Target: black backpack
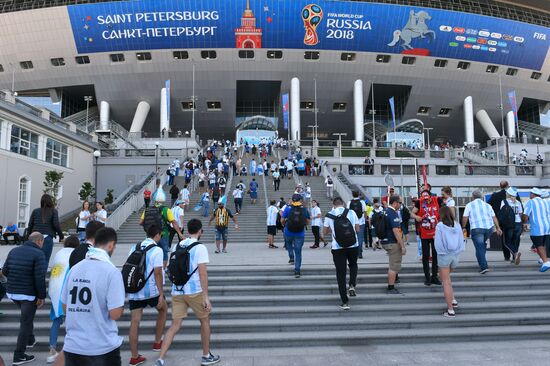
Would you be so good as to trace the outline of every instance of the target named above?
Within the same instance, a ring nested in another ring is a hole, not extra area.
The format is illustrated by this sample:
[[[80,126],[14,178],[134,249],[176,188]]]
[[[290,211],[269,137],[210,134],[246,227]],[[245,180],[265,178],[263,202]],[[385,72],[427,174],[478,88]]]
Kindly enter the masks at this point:
[[[363,215],[363,208],[362,203],[360,199],[352,199],[350,202],[349,207],[350,205],[349,209],[353,210],[356,214],[359,220],[360,219],[361,219]]]
[[[157,225],[161,230],[164,228],[164,223],[165,221],[162,215],[163,206],[159,207],[151,206],[153,207],[148,207],[145,211],[144,215],[143,226],[144,231],[147,232],[149,228],[153,225]]]
[[[190,252],[192,248],[201,243],[199,242],[195,242],[188,246],[184,247],[177,245],[175,251],[170,254],[169,260],[167,268],[167,275],[170,281],[176,286],[182,287],[186,284],[196,271],[197,271],[198,267],[194,269],[190,274]]]
[[[496,215],[500,225],[502,228],[507,229],[514,228],[515,224],[515,214],[514,210],[509,204],[507,200],[505,199],[504,201],[503,199],[504,205],[498,212],[497,215]]]
[[[299,233],[303,231],[305,227],[306,223],[305,212],[304,208],[300,206],[293,206],[290,210],[288,216],[286,220],[286,226],[289,231],[295,233]]]
[[[327,180],[327,184],[330,184],[328,185],[333,184],[333,180],[329,177]]]
[[[371,223],[375,230],[376,237],[380,239],[385,239],[387,230],[387,225],[385,212],[383,211],[380,212],[374,211],[371,219]]]
[[[140,291],[154,272],[152,268],[150,272],[145,278],[146,268],[146,253],[151,249],[157,246],[156,244],[151,244],[142,250],[140,242],[136,246],[135,251],[131,253],[126,262],[123,266],[121,271],[126,293],[136,293]]]
[[[341,215],[337,216],[330,214],[326,214],[325,216],[330,219],[334,220],[334,237],[336,241],[341,247],[346,248],[350,247],[356,244],[357,240],[354,226],[351,222],[347,217],[348,211],[350,210],[346,208]]]

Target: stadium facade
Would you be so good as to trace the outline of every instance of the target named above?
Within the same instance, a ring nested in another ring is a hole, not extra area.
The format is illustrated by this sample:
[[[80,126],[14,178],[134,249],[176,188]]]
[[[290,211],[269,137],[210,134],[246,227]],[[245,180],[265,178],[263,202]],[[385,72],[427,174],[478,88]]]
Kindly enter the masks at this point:
[[[492,134],[486,118],[501,133],[503,116],[513,109],[507,93],[515,90],[518,119],[544,125],[550,104],[550,11],[548,3],[528,0],[508,1],[435,1],[427,0],[363,1],[291,0],[119,1],[51,1],[46,8],[43,1],[0,1],[0,66],[0,89],[16,91],[21,96],[47,96],[60,103],[63,118],[97,105],[103,123],[113,120],[132,132],[156,136],[165,128],[174,131],[190,131],[193,125],[200,136],[234,138],[236,128],[252,116],[264,116],[282,136],[309,138],[317,117],[319,139],[331,139],[333,133],[346,133],[349,140],[370,140],[374,108],[375,124],[392,130],[394,114],[397,125],[405,121],[420,120],[433,136],[460,146],[466,140],[464,99],[471,96],[472,105],[465,108],[473,120],[480,110],[488,112],[478,116],[485,128],[475,119],[475,141],[485,141]],[[85,102],[84,96],[93,96],[92,101]]]

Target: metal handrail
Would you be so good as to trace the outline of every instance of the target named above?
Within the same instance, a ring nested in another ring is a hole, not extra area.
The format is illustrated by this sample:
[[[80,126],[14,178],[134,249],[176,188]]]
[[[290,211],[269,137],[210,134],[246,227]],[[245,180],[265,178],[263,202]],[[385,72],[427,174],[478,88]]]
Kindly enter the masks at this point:
[[[108,208],[115,207],[114,211],[110,215],[107,219],[107,226],[111,227],[117,231],[127,220],[131,215],[144,205],[143,195],[145,188],[155,181],[156,176],[153,171],[147,176],[141,182],[131,187],[125,191],[126,193],[122,195]]]

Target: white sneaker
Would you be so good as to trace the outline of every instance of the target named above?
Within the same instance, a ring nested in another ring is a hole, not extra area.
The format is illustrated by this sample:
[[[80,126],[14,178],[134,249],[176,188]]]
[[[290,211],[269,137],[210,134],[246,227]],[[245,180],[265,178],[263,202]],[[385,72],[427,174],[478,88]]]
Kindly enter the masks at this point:
[[[55,354],[49,354],[47,358],[47,363],[50,364],[55,362],[59,354],[60,353],[55,352]]]
[[[543,263],[540,269],[540,272],[546,272],[549,268],[550,270],[550,261],[546,261],[548,262]]]

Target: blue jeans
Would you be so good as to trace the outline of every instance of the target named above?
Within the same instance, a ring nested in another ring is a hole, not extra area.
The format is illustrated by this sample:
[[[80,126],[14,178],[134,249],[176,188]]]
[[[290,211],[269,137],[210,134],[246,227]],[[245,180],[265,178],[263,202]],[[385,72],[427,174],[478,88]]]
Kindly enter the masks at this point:
[[[78,235],[80,242],[80,243],[84,243],[86,239],[86,232],[84,231],[80,231],[79,233],[78,231]]]
[[[294,259],[295,263],[295,271],[299,272],[301,267],[302,257],[302,248],[304,244],[305,236],[285,236],[284,238],[285,242],[285,246],[288,252],[290,259]]]
[[[209,201],[204,201],[203,204],[204,208],[203,217],[208,217],[209,209]]]
[[[363,246],[365,230],[365,225],[363,224],[364,225],[360,225],[360,229],[358,234],[357,232],[357,241],[359,244],[357,250],[358,248],[358,256],[362,257],[363,250]]]
[[[49,262],[53,249],[53,239],[49,234],[44,240],[42,248],[43,253],[44,252],[46,264],[46,268],[48,266]]]
[[[160,240],[158,244],[162,249],[163,251],[163,261],[167,261],[168,259],[168,254],[170,249],[169,246],[169,238],[170,237],[162,235]]]
[[[487,269],[488,267],[486,256],[486,243],[493,231],[493,229],[483,229],[480,228],[476,229],[471,229],[471,236],[476,252],[476,257],[481,270]]]
[[[60,327],[63,323],[65,319],[65,316],[61,316],[59,317],[54,319],[51,326],[50,331],[49,340],[49,344],[50,348],[54,348],[54,350],[57,346],[58,335]]]

